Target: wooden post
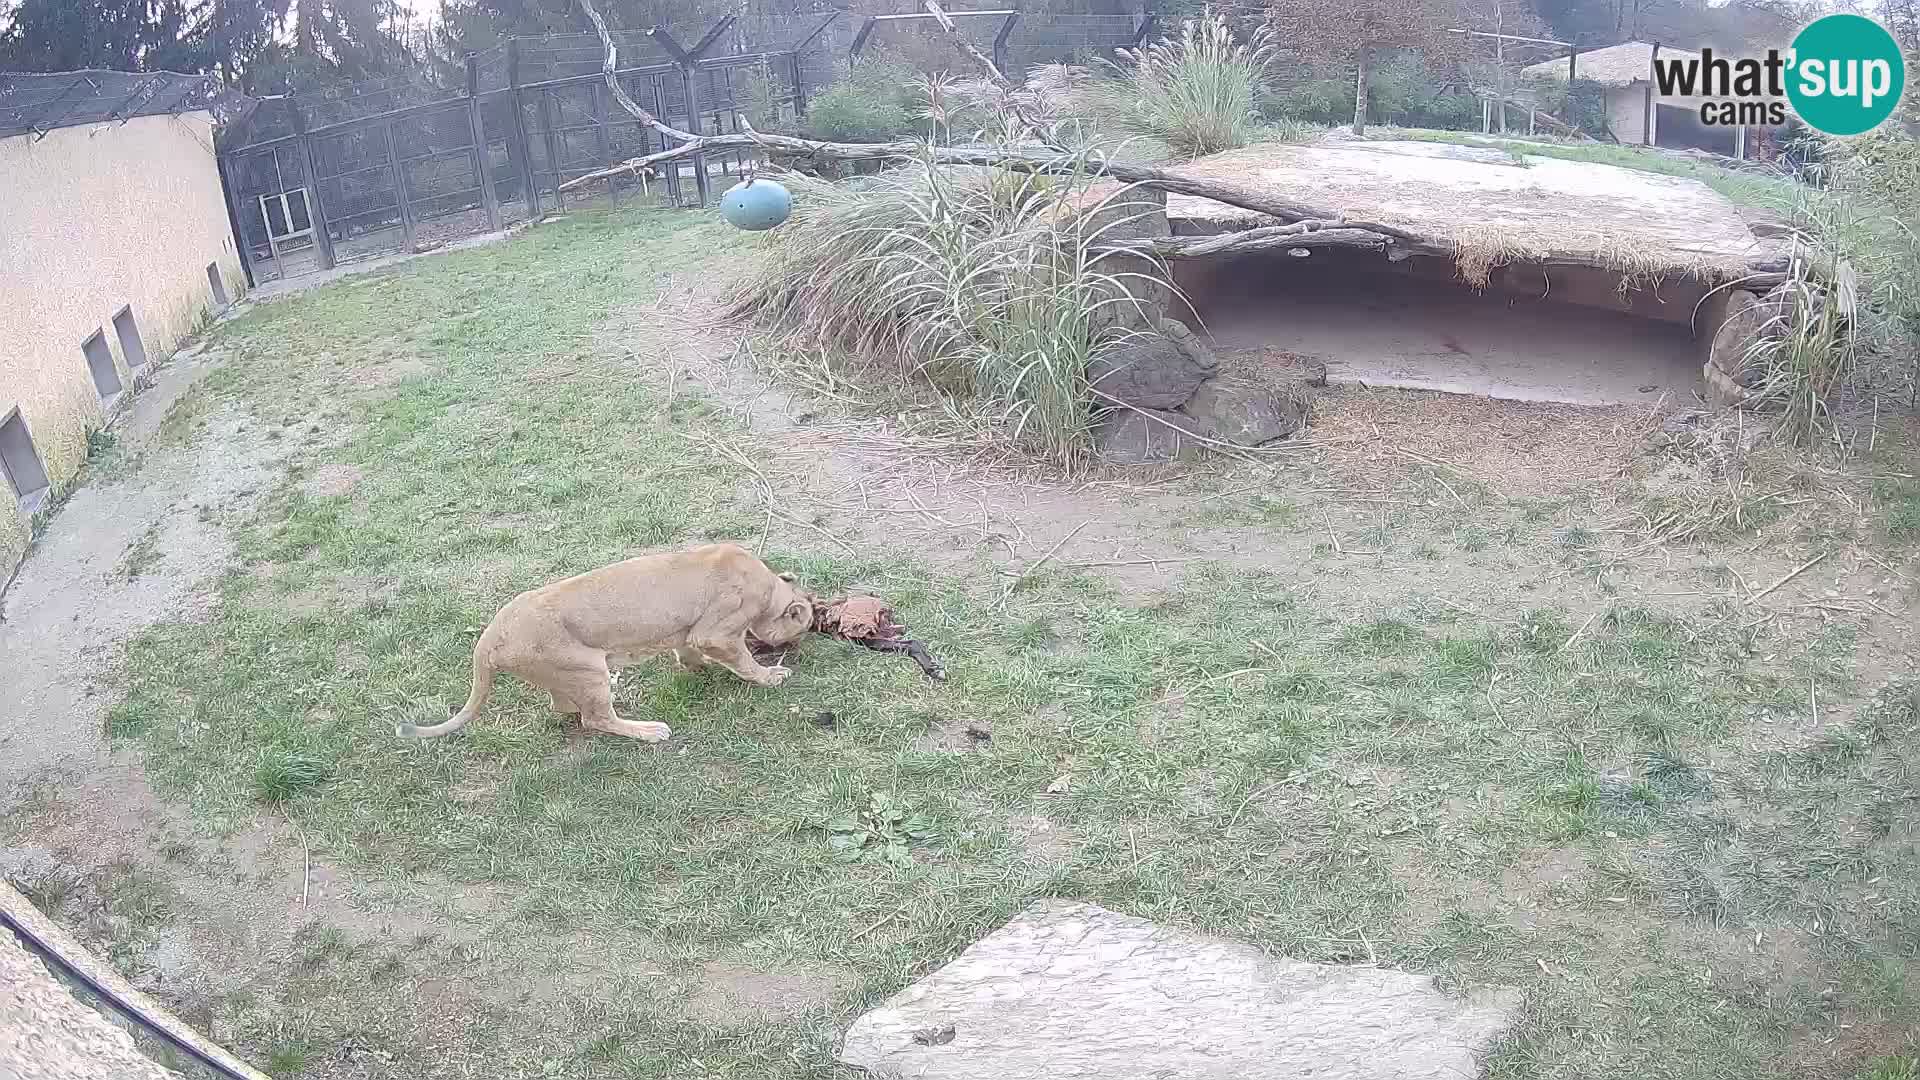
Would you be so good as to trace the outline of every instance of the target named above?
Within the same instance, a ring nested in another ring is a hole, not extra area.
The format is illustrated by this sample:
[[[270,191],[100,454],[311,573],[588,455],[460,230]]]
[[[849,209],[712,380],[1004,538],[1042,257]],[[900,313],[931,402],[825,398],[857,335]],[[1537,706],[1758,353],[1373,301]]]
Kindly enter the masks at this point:
[[[1647,74],[1647,82],[1643,97],[1643,145],[1656,145],[1656,107],[1654,101],[1655,72],[1660,44],[1656,41],[1652,46],[1649,70]]]
[[[588,83],[590,112],[596,126],[596,140],[599,168],[609,167],[613,164],[606,110],[604,86],[598,82]],[[614,178],[610,176],[607,180],[607,191],[610,205],[618,205],[618,194]]]
[[[796,119],[804,119],[806,110],[806,100],[803,77],[802,56],[806,50],[832,23],[839,16],[837,11],[825,16],[808,35],[793,47],[790,56],[794,89],[794,102]]]
[[[1157,14],[1148,10],[1137,18],[1133,33],[1132,48],[1139,48],[1151,33],[1157,30]]]
[[[1011,80],[1012,76],[1008,75],[1007,56],[1008,43],[1012,32],[1020,17],[1017,11],[1006,18],[1002,26],[996,35],[993,45],[992,57],[995,68]]]
[[[702,134],[700,99],[697,83],[696,69],[691,62],[682,66],[680,70],[688,123],[687,131],[697,135]],[[690,157],[695,173],[696,198],[700,207],[705,207],[708,201],[710,184],[704,152],[697,152]]]
[[[1357,52],[1356,93],[1356,102],[1352,130],[1354,135],[1359,136],[1364,134],[1368,104],[1367,86],[1369,51],[1368,46],[1362,45]]]
[[[503,227],[496,191],[494,189],[490,155],[484,131],[484,122],[478,91],[478,70],[476,53],[469,51],[466,55],[466,87],[467,109],[471,134],[474,169],[490,230],[497,231]]]
[[[311,138],[308,134],[304,116],[295,97],[290,93],[286,98],[289,112],[307,181],[309,215],[321,270],[331,270],[336,264],[335,255],[321,183],[316,169]],[[284,261],[277,259],[281,276],[285,276]]]
[[[386,153],[393,178],[403,234],[403,244],[408,253],[414,252],[416,244],[416,225],[411,209],[407,191],[407,179],[404,166],[398,157],[392,122],[385,124]]]
[[[540,90],[538,109],[543,136],[543,144],[546,152],[547,170],[552,174],[555,191],[556,210],[565,211],[565,198],[560,186],[564,181],[554,125],[550,88],[543,86]]]
[[[863,23],[857,32],[850,46],[849,55],[849,61],[850,65],[858,61],[870,36],[877,25],[877,17],[869,16]]]
[[[1495,40],[1496,62],[1497,131],[1502,134],[1507,132],[1506,115],[1506,73],[1504,65],[1504,0],[1495,0]]]
[[[682,206],[681,171],[679,161],[667,162],[668,191],[670,200],[675,207]],[[653,76],[654,104],[653,112],[656,117],[665,117],[669,115],[666,108],[664,98],[664,88],[661,76]],[[666,148],[666,138],[662,136],[662,148]]]
[[[521,83],[519,37],[510,37],[508,43],[509,102],[513,112],[510,136],[514,144],[511,152],[518,164],[529,221],[538,218],[541,212],[538,183],[531,156],[531,144],[526,127],[524,98]]]
[[[238,184],[234,174],[233,165],[234,157],[230,154],[220,154],[216,160],[218,173],[222,182],[223,195],[230,226],[241,261],[244,276],[249,290],[255,288],[257,284],[252,262],[251,249],[246,239],[238,202]]]
[[[1574,46],[1570,50],[1568,58],[1568,80],[1570,93],[1573,85],[1577,78],[1577,59],[1579,52],[1578,46]]]

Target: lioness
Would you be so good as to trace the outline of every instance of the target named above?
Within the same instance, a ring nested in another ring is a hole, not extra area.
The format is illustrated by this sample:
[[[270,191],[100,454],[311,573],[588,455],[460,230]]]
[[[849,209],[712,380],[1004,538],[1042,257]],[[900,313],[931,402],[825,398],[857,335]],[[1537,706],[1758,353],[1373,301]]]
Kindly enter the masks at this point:
[[[812,603],[791,581],[736,544],[710,544],[683,551],[630,559],[519,594],[497,613],[475,643],[471,694],[459,712],[444,723],[428,726],[397,724],[395,733],[406,738],[431,738],[457,731],[477,717],[487,701],[496,672],[507,672],[550,692],[555,711],[580,714],[584,727],[655,743],[669,739],[670,728],[664,723],[623,721],[613,712],[610,670],[652,655],[672,652],[684,667],[697,668],[712,660],[756,686],[778,686],[790,673],[784,666],[763,667],[747,648],[747,634],[769,645],[783,645],[803,635],[812,624]]]

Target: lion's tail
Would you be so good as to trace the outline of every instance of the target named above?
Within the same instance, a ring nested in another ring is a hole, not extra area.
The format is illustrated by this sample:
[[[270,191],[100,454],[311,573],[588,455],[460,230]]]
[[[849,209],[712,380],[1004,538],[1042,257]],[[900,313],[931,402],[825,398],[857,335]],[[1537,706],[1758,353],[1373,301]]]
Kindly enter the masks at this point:
[[[469,697],[459,712],[443,723],[422,727],[407,723],[398,724],[395,728],[396,734],[402,738],[421,739],[438,737],[458,731],[466,726],[480,714],[490,696],[494,674],[489,658],[489,635],[483,634],[474,651],[472,684]]]

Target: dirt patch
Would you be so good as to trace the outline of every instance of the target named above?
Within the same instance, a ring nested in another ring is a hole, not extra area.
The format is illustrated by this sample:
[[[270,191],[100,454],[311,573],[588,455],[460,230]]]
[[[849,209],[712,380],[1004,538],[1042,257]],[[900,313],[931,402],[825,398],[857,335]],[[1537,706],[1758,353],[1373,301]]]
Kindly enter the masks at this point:
[[[772,973],[718,961],[705,964],[699,970],[700,987],[687,1001],[687,1012],[699,1018],[723,1024],[744,1024],[754,1021],[794,1016],[829,1004],[858,982],[850,973],[826,969]]]
[[[287,593],[280,593],[271,588],[257,590],[248,597],[248,606],[257,610],[283,611],[296,615],[317,615],[332,611],[353,611],[386,602],[399,592],[399,583],[390,579],[368,575],[350,575],[323,585],[310,586]]]
[[[940,717],[931,721],[928,731],[915,741],[915,748],[923,752],[936,752],[965,754],[982,751],[991,745],[993,737],[993,726],[990,720],[975,720]]]
[[[302,484],[302,490],[310,498],[340,497],[350,495],[362,480],[362,473],[357,467],[341,464],[326,464],[315,469]]]
[[[113,670],[119,644],[157,621],[195,616],[213,601],[208,584],[229,559],[233,544],[221,519],[247,513],[269,487],[290,450],[285,442],[264,439],[239,413],[226,408],[215,412],[192,447],[148,450],[143,483],[80,487],[55,516],[7,595],[0,630],[0,654],[10,675],[0,687],[0,715],[37,718],[34,726],[0,730],[0,806],[18,795],[19,784],[61,761],[98,761],[104,757],[104,700],[96,695],[95,682]],[[124,572],[129,549],[165,554],[143,562],[137,575]],[[155,380],[162,386],[193,374],[164,369]],[[150,406],[143,396],[133,407],[140,414]],[[160,392],[153,403],[163,408],[171,399]]]
[[[1042,813],[1035,812],[1016,816],[1007,821],[1007,827],[1022,849],[1028,860],[1038,865],[1049,866],[1063,865],[1071,858],[1078,842],[1072,830],[1053,822]]]
[[[385,388],[404,380],[421,376],[432,370],[432,366],[424,358],[409,355],[384,358],[381,362],[358,365],[343,374],[350,385],[363,390],[376,390]]]

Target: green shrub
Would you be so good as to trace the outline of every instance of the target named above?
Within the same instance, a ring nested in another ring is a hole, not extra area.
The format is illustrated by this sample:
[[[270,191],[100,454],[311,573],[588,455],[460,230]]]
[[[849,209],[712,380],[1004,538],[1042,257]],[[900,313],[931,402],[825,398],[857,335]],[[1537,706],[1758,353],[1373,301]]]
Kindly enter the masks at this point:
[[[867,59],[849,66],[827,87],[809,98],[806,129],[812,137],[829,141],[856,142],[887,142],[917,135],[914,115],[920,102],[915,86],[917,74],[903,66],[883,59]]]
[[[331,763],[311,754],[274,747],[262,754],[256,765],[254,781],[256,794],[261,800],[273,804],[284,803],[303,791],[323,783],[333,775]]]
[[[1183,21],[1181,36],[1135,50],[1117,49],[1125,64],[1112,66],[1119,77],[1108,93],[1118,96],[1123,106],[1115,111],[1119,123],[1130,133],[1159,139],[1180,153],[1198,157],[1246,145],[1254,138],[1258,123],[1256,110],[1276,48],[1272,31],[1263,23],[1245,45],[1236,41],[1226,17],[1210,13],[1201,18]]]
[[[1563,78],[1541,76],[1528,80],[1528,85],[1541,111],[1554,115],[1575,128],[1590,135],[1600,136],[1606,132],[1605,88],[1598,82],[1588,79],[1575,79],[1571,84]]]
[[[1299,83],[1285,90],[1268,94],[1262,100],[1261,113],[1270,119],[1289,119],[1330,126],[1352,121],[1354,109],[1353,84],[1351,79],[1314,79]]]

